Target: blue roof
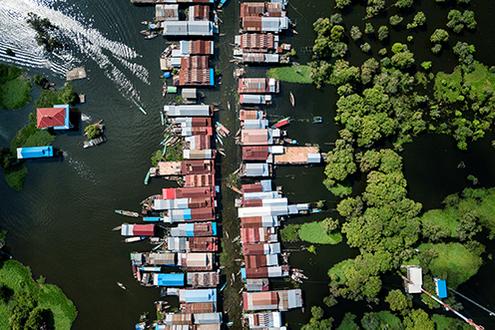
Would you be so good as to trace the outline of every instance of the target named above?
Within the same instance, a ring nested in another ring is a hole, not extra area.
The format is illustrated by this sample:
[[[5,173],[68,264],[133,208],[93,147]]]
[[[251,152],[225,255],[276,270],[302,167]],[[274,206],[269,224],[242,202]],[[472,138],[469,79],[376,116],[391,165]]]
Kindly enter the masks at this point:
[[[215,84],[215,80],[214,69],[212,68],[210,68],[210,86],[214,86]]]
[[[212,234],[213,236],[217,236],[217,226],[216,222],[213,222],[212,225]]]
[[[240,269],[241,279],[244,281],[246,281],[247,277],[246,276],[246,271],[245,267],[243,267]]]
[[[49,157],[53,157],[53,147],[51,146],[41,146],[37,147],[25,147],[17,148],[17,158],[20,159],[41,158]]]
[[[184,290],[183,294],[183,298],[186,303],[190,303],[211,302],[216,302],[217,299],[216,294],[216,289],[198,289],[196,290]]]
[[[167,274],[159,273],[161,274],[156,274],[157,282],[153,284],[160,286],[171,287],[181,287],[185,285],[184,282],[184,274],[182,273],[165,273]]]
[[[65,108],[65,119],[64,126],[56,126],[52,128],[55,130],[61,130],[70,129],[71,127],[69,115],[70,106],[68,104],[64,104],[62,105],[54,105],[54,108]]]
[[[442,279],[435,279],[436,289],[437,296],[442,299],[447,297],[447,289],[446,280]]]

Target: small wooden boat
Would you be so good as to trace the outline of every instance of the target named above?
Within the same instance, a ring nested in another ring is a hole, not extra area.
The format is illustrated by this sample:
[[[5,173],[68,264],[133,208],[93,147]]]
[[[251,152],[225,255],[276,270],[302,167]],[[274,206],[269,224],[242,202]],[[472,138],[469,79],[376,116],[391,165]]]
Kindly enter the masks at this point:
[[[85,141],[83,143],[83,148],[85,149],[99,145],[107,141],[105,136],[101,136],[87,141]]]
[[[120,230],[122,226],[118,226],[116,227],[115,227],[111,230],[114,231],[119,231]]]
[[[121,289],[126,290],[128,289],[120,282],[117,282],[117,284]]]
[[[275,128],[281,128],[289,124],[290,122],[290,117],[285,117],[287,118],[284,118],[276,122],[274,125]]]
[[[139,213],[138,212],[123,210],[115,210],[114,212],[118,214],[130,217],[139,217]]]
[[[293,108],[294,106],[295,108],[295,104],[296,100],[295,102],[295,97],[293,93],[291,91],[289,95],[290,102]]]
[[[145,20],[140,23],[144,25],[149,25],[151,22],[147,20]]]
[[[141,30],[139,33],[145,36],[149,35],[150,33],[151,32],[147,29],[145,30]]]

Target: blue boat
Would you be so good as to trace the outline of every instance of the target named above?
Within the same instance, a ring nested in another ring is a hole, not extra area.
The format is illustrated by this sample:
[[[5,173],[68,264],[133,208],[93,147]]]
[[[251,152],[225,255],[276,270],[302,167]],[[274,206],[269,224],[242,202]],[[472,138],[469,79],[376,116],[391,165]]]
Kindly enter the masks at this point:
[[[23,159],[44,158],[53,157],[53,147],[51,146],[40,146],[38,147],[23,147],[17,148],[17,159]]]

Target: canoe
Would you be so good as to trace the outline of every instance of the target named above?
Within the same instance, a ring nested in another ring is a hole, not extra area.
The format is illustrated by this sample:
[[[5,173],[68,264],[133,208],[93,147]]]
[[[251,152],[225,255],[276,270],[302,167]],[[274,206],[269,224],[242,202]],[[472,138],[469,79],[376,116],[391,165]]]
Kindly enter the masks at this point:
[[[295,108],[295,104],[296,100],[295,102],[295,97],[293,93],[291,92],[290,91],[289,100],[290,98],[290,102],[293,108],[294,106]]]
[[[290,117],[286,117],[286,118],[280,120],[275,123],[274,126],[276,128],[281,128],[289,124],[290,122]]]
[[[139,217],[139,213],[131,211],[123,210],[115,210],[114,212],[121,215],[132,217]]]

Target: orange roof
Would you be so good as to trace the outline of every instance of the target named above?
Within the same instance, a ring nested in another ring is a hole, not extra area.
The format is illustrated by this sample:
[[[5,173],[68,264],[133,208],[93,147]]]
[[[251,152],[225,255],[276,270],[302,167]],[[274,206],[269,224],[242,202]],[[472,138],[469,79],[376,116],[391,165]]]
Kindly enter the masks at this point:
[[[37,128],[44,128],[60,126],[65,126],[66,110],[65,108],[37,108]]]

